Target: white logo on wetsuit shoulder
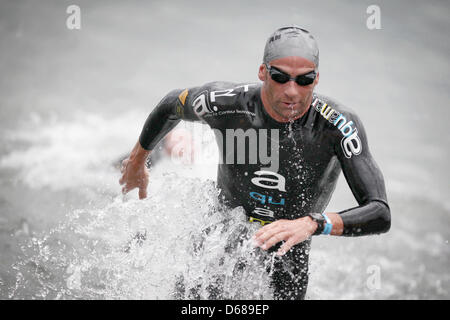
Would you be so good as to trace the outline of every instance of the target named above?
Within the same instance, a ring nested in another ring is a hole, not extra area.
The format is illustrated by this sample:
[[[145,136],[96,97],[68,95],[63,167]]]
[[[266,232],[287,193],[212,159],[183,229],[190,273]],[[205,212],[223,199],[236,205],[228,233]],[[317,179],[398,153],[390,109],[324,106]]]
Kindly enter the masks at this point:
[[[236,91],[243,88],[244,92],[248,92],[250,86],[257,85],[253,83],[254,84],[247,84],[238,86],[234,88],[229,89],[219,90],[208,92],[207,90],[203,91],[193,100],[192,104],[194,112],[196,113],[198,117],[202,117],[208,114],[217,112],[219,111],[219,107],[215,105],[211,106],[213,102],[214,104],[217,98],[224,97],[232,97],[236,95]],[[218,115],[223,114],[223,112]]]
[[[353,121],[348,121],[344,115],[327,105],[327,103],[321,101],[320,99],[316,98],[312,104],[315,110],[321,114],[321,116],[327,120],[339,129],[343,136],[341,142],[341,146],[344,154],[346,158],[351,158],[352,155],[359,155],[362,151],[362,145],[359,137],[357,128],[353,128],[352,125],[354,125]]]

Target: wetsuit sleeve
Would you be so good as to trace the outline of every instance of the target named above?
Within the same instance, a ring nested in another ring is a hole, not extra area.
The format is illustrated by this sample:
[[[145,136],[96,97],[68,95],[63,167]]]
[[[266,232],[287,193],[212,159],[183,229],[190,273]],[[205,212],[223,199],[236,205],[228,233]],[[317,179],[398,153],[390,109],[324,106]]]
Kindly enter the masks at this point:
[[[199,91],[201,91],[202,87],[195,87],[197,88],[183,89],[177,89],[172,91],[165,96],[152,111],[146,120],[140,135],[139,140],[142,147],[146,150],[153,150],[158,143],[183,119],[190,121],[202,121],[193,110],[191,106],[191,96],[196,94]]]
[[[369,151],[367,138],[365,130],[361,121],[354,113],[347,116],[347,121],[344,125],[343,119],[340,120],[342,124],[341,129],[342,134],[339,138],[336,144],[336,150],[344,175],[353,194],[359,205],[360,206],[339,212],[344,224],[343,236],[355,236],[384,233],[390,229],[390,209],[387,200],[383,175],[381,171]]]
[[[148,117],[141,132],[139,140],[142,147],[147,150],[153,150],[160,140],[176,126],[181,120],[194,121],[200,121],[214,127],[214,117],[207,117],[218,107],[229,106],[226,98],[239,96],[233,92],[232,88],[236,86],[235,83],[216,81],[207,83],[202,86],[173,90],[162,99]]]

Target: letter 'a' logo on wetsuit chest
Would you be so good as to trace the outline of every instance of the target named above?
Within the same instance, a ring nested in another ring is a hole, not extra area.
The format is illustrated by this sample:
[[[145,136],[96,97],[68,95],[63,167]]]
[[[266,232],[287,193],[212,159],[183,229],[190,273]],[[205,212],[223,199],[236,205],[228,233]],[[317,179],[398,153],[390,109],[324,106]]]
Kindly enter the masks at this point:
[[[256,185],[263,188],[272,189],[277,189],[283,192],[286,192],[286,188],[285,186],[286,182],[284,177],[280,174],[271,171],[267,171],[261,170],[260,171],[256,171],[254,174],[258,176],[251,179],[251,182]],[[258,177],[262,175],[268,175],[275,176],[271,178],[267,177]]]
[[[252,183],[257,186],[262,188],[271,190],[276,189],[282,192],[286,192],[286,180],[284,176],[278,173],[266,170],[260,170],[253,173],[258,177],[253,177],[251,180]],[[275,201],[272,196],[267,196],[254,191],[249,193],[250,198],[258,202],[258,205],[266,205],[285,206],[285,198],[280,198],[279,200]],[[271,209],[259,207],[255,207],[251,213],[252,215],[255,214],[263,217],[274,218],[275,212]],[[260,222],[262,225],[273,222],[271,221],[266,221],[259,218],[255,218],[254,216],[250,216],[249,219],[251,222],[254,221]]]

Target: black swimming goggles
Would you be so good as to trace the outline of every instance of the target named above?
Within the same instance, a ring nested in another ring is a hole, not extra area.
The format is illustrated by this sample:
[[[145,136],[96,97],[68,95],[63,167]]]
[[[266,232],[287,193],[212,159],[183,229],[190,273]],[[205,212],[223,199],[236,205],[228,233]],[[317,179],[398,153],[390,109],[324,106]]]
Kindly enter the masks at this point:
[[[313,71],[302,75],[298,75],[298,76],[294,78],[280,70],[267,64],[265,64],[266,67],[271,77],[271,79],[278,83],[283,84],[291,80],[295,81],[298,85],[302,86],[306,86],[311,84],[313,83],[317,75],[314,69]]]

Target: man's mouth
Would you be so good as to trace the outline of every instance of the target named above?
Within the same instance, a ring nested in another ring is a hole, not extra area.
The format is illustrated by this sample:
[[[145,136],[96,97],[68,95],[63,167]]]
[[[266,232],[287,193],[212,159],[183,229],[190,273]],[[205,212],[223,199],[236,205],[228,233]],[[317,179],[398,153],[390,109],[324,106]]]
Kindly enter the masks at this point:
[[[292,102],[282,102],[283,107],[293,108],[294,107],[296,103]]]

